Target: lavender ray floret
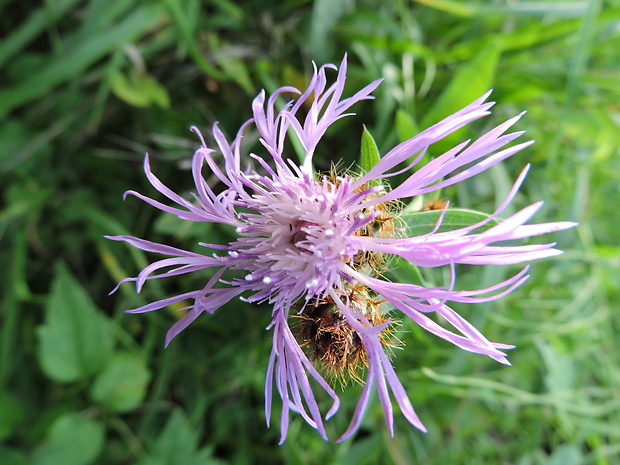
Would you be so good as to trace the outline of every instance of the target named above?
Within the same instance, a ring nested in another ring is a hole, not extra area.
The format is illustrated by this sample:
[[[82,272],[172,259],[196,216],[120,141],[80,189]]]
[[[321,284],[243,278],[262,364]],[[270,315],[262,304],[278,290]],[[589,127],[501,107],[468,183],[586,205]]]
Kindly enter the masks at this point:
[[[553,242],[525,245],[505,243],[573,228],[577,223],[566,221],[527,224],[544,204],[538,201],[502,219],[500,215],[511,205],[530,167],[524,167],[502,204],[481,222],[439,233],[451,205],[441,203],[439,217],[430,232],[414,236],[402,227],[407,217],[399,214],[401,200],[436,191],[471,178],[530,146],[533,142],[513,143],[524,131],[505,133],[522,117],[522,113],[492,128],[479,138],[456,145],[407,176],[401,184],[390,189],[386,181],[419,165],[430,146],[470,123],[490,114],[489,92],[457,112],[388,151],[367,173],[314,173],[313,160],[324,134],[333,123],[351,114],[350,107],[369,98],[382,81],[376,80],[352,95],[343,98],[347,74],[347,55],[340,64],[316,67],[305,91],[283,86],[269,96],[262,90],[251,103],[252,118],[242,124],[231,143],[217,123],[213,125],[214,148],[209,148],[197,127],[191,127],[201,141],[191,163],[195,191],[189,201],[166,186],[151,170],[149,158],[145,155],[144,172],[153,187],[176,206],[171,206],[134,191],[126,191],[159,210],[187,221],[225,224],[235,227],[235,237],[221,244],[197,243],[208,251],[197,253],[127,235],[105,236],[110,240],[123,241],[143,251],[167,256],[144,267],[136,277],[123,278],[112,292],[126,281],[133,282],[140,293],[150,280],[204,272],[211,278],[199,289],[152,302],[127,312],[144,313],[175,305],[184,311],[165,336],[166,346],[203,313],[210,314],[237,297],[244,302],[271,303],[272,348],[267,365],[265,381],[265,406],[267,425],[271,422],[274,388],[282,401],[280,416],[280,445],[287,439],[291,411],[299,416],[327,440],[325,422],[339,411],[340,401],[326,372],[355,375],[360,363],[366,369],[365,383],[350,423],[338,441],[353,437],[369,404],[375,386],[389,432],[394,435],[393,399],[406,419],[420,431],[426,431],[392,365],[386,342],[399,315],[410,319],[425,330],[469,352],[485,355],[500,363],[509,365],[505,351],[515,346],[491,341],[449,305],[454,302],[469,304],[493,301],[508,295],[528,279],[528,267],[504,281],[482,289],[458,289],[455,265],[510,265],[561,254]],[[416,267],[450,266],[450,283],[436,287],[387,281],[385,257],[396,256]],[[304,151],[300,165],[287,156],[289,137],[297,138]],[[246,152],[241,140],[252,130],[258,134],[255,152]],[[326,409],[316,393],[322,390],[332,402]],[[331,85],[327,72],[338,71]]]

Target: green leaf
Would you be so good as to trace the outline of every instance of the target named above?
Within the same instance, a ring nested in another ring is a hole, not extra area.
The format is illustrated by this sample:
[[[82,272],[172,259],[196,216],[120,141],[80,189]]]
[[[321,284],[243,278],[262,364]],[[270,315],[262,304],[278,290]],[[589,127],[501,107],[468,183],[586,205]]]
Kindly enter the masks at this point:
[[[564,354],[557,350],[552,345],[541,339],[536,339],[535,343],[547,367],[547,371],[545,375],[545,383],[548,391],[559,396],[560,396],[568,390],[575,388],[577,378],[574,361],[571,357]]]
[[[148,4],[125,16],[114,28],[108,28],[103,32],[89,37],[72,45],[57,56],[50,57],[47,66],[29,76],[13,87],[0,89],[0,116],[5,115],[14,108],[44,95],[52,89],[59,85],[76,79],[89,67],[125,45],[134,41],[142,35],[159,26],[164,16],[163,6],[158,4],[148,5]]]
[[[389,276],[397,282],[416,284],[424,284],[422,276],[418,267],[401,257],[394,257],[390,262]]]
[[[64,265],[58,265],[49,301],[45,310],[45,323],[38,328],[39,343],[38,348],[38,360],[47,377],[60,382],[70,382],[82,379],[99,371],[107,364],[111,354],[113,342],[110,332],[110,323],[94,305],[87,294]]]
[[[111,90],[117,97],[133,106],[140,107],[146,107],[152,105],[156,105],[162,108],[169,108],[170,104],[170,99],[167,91],[156,79],[151,76],[138,73],[136,70],[132,70],[128,77],[119,71],[113,71],[110,75],[109,81]]]
[[[214,465],[222,463],[211,457],[211,450],[208,448],[197,449],[199,442],[199,432],[193,431],[183,413],[179,410],[175,410],[171,415],[168,420],[165,427],[149,451],[149,455],[141,460],[137,465],[167,465],[171,464],[196,465]]]
[[[470,18],[474,16],[478,10],[477,6],[464,2],[460,2],[449,0],[416,0],[417,2],[448,13],[465,18]]]
[[[396,125],[399,141],[403,142],[412,138],[420,132],[418,127],[412,115],[402,109],[399,109],[396,114]]]
[[[0,412],[2,412],[0,416],[0,440],[4,439],[11,436],[16,426],[23,418],[23,409],[18,399],[6,392],[0,392]],[[0,463],[4,463],[1,460]]]
[[[493,87],[494,79],[497,65],[502,49],[501,43],[498,39],[484,48],[466,64],[462,65],[432,108],[426,115],[422,123],[422,127],[428,127],[469,104]]]
[[[227,76],[235,82],[249,95],[253,95],[255,91],[254,84],[250,75],[246,64],[242,60],[234,58],[228,57],[220,60],[219,63],[221,67],[225,72]]]
[[[87,465],[93,463],[100,454],[103,448],[105,436],[105,430],[102,424],[94,420],[90,420],[77,413],[67,413],[58,418],[49,429],[46,443],[34,454],[31,465]]]
[[[361,142],[361,147],[359,163],[361,169],[363,173],[366,173],[378,163],[380,159],[379,151],[377,145],[369,131],[364,126]],[[372,182],[378,184],[381,182],[377,180]]]
[[[579,465],[585,463],[585,458],[577,445],[573,444],[564,444],[557,447],[547,461],[547,465]]]
[[[407,225],[407,236],[418,236],[427,234],[433,231],[441,215],[442,210],[434,210],[432,211],[411,213],[405,214],[400,217]],[[445,232],[473,225],[489,217],[490,215],[475,211],[462,209],[448,209],[437,232]],[[497,220],[492,220],[484,226],[487,229],[497,224]]]
[[[120,352],[115,354],[111,362],[104,371],[99,374],[92,385],[91,394],[93,400],[113,411],[120,412],[130,411],[140,405],[145,396],[150,374],[141,356],[127,352]]]
[[[44,142],[32,151],[30,156],[26,155],[28,146],[38,134],[27,122],[13,119],[6,118],[0,126],[0,140],[2,140],[0,147],[0,175],[7,176],[7,173],[11,173],[11,180],[20,178],[17,176],[23,173],[28,177],[31,176],[32,170],[38,166],[39,160],[45,159],[53,153],[53,149],[51,144]],[[5,178],[7,182],[3,183],[3,189],[19,186],[22,190],[26,190],[29,186],[24,186],[20,183],[16,183],[11,186],[8,182],[10,180]],[[31,204],[33,199],[26,197],[21,199],[20,203]],[[0,221],[4,219],[2,213],[0,213]]]
[[[24,49],[26,45],[39,35],[48,27],[49,27],[66,16],[67,12],[74,8],[81,0],[56,0],[55,2],[42,4],[43,6],[35,10],[31,10],[24,22],[17,27],[15,27],[9,36],[4,38],[0,50],[0,66],[4,65],[10,58]]]
[[[178,39],[187,49],[192,58],[198,67],[206,74],[211,76],[216,79],[220,79],[225,80],[229,78],[226,75],[210,64],[210,62],[206,59],[198,41],[197,40],[198,34],[193,23],[188,15],[184,2],[180,0],[165,0],[164,3],[173,19],[178,29]]]
[[[309,37],[310,39],[309,46],[312,56],[319,61],[325,61],[331,54],[334,42],[333,37],[334,28],[343,15],[351,8],[352,3],[345,0],[317,0],[313,2]]]
[[[19,450],[13,449],[0,445],[0,463],[4,465],[27,465],[30,463],[27,456],[23,452]]]

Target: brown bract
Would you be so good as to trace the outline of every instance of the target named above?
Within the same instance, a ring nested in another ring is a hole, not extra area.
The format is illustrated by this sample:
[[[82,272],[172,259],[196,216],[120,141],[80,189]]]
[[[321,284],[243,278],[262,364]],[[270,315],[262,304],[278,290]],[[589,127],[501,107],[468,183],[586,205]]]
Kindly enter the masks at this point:
[[[349,324],[332,299],[328,298],[308,302],[297,314],[291,316],[291,326],[302,348],[308,357],[327,377],[340,382],[343,387],[351,380],[361,383],[363,370],[367,365],[366,350],[359,335]],[[364,316],[372,327],[388,321],[383,299],[375,295],[364,285],[348,285],[345,291],[337,289],[343,303],[352,310]],[[378,237],[383,238],[396,237],[402,228],[397,228],[400,203],[395,201],[377,204],[359,213],[375,217],[372,221],[355,232],[356,236]],[[371,275],[379,275],[386,271],[387,261],[382,254],[365,251],[360,251],[351,259],[345,259],[347,265],[358,271]],[[379,337],[384,346],[395,347],[399,341],[394,335],[393,323],[380,333]],[[341,178],[337,175],[334,167],[328,176],[331,184],[337,186]],[[370,186],[361,186],[358,191],[366,190]]]
[[[293,329],[300,344],[310,361],[317,363],[320,369],[327,377],[340,382],[343,387],[351,380],[361,383],[363,370],[367,365],[366,350],[358,334],[349,324],[332,299],[328,298],[317,303],[308,303],[302,312],[293,316]],[[343,302],[355,311],[363,315],[371,326],[376,326],[387,321],[382,308],[384,301],[370,296],[366,287],[362,285],[356,285],[343,298]],[[384,345],[394,347],[398,341],[394,336],[393,324],[391,324],[378,335]]]
[[[447,202],[438,198],[436,199],[428,200],[425,202],[421,211],[443,210],[446,206]]]

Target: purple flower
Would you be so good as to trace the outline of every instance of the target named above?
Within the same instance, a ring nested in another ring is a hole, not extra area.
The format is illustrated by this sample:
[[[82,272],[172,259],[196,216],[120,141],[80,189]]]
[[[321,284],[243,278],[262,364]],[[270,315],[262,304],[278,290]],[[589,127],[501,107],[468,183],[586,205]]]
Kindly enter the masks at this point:
[[[498,220],[524,180],[528,167],[522,171],[505,201],[492,215],[477,224],[446,232],[437,232],[448,209],[444,208],[432,233],[410,237],[398,216],[398,201],[438,190],[474,176],[530,145],[532,141],[505,147],[523,132],[505,133],[522,115],[516,116],[494,128],[472,143],[466,141],[431,161],[390,191],[381,181],[405,172],[420,161],[429,146],[474,120],[488,115],[492,102],[485,103],[488,93],[439,123],[393,148],[364,175],[315,173],[312,160],[318,143],[330,125],[346,115],[351,105],[368,98],[381,82],[377,80],[350,97],[342,99],[347,67],[346,55],[339,68],[330,64],[316,70],[305,92],[283,86],[267,99],[264,90],[253,100],[253,117],[243,125],[231,143],[215,123],[212,131],[219,150],[210,149],[196,128],[202,144],[193,157],[192,171],[197,193],[190,202],[166,187],[151,171],[147,155],[144,168],[151,185],[179,207],[172,207],[133,191],[127,192],[159,209],[185,220],[226,224],[236,227],[237,239],[227,244],[199,244],[217,253],[195,253],[129,236],[111,236],[112,240],[125,241],[138,248],[168,256],[145,267],[138,276],[121,281],[135,281],[138,293],[147,280],[212,269],[212,277],[203,288],[128,310],[131,314],[152,311],[184,300],[194,302],[167,333],[166,345],[203,312],[211,313],[237,296],[248,302],[267,302],[273,306],[271,325],[273,345],[267,369],[265,405],[269,425],[274,385],[281,399],[281,443],[286,439],[290,410],[298,413],[327,440],[324,424],[339,409],[339,398],[327,379],[366,376],[365,385],[351,423],[339,440],[349,438],[359,426],[375,384],[390,433],[394,432],[391,394],[408,421],[425,432],[388,357],[394,331],[389,315],[399,312],[430,332],[467,351],[483,354],[508,365],[504,351],[512,346],[491,342],[447,305],[451,302],[487,302],[508,294],[527,279],[527,267],[513,277],[489,288],[464,291],[455,290],[455,264],[511,264],[558,255],[553,243],[530,245],[501,245],[505,241],[530,237],[574,227],[570,222],[526,224],[542,205],[540,201],[502,220]],[[450,266],[452,279],[449,286],[429,288],[413,284],[389,282],[382,277],[386,256],[396,255],[419,267]],[[244,169],[250,158],[241,154],[242,136],[253,125],[260,135],[261,154],[249,154],[256,167]],[[300,167],[285,156],[285,141],[293,132],[306,153]],[[334,400],[324,415],[315,397],[310,378]],[[205,163],[223,186],[217,194],[201,175]],[[284,94],[299,95],[277,111],[276,100]],[[327,69],[339,70],[334,84],[327,87]],[[245,277],[225,279],[226,270],[243,271]],[[443,317],[444,326],[429,317],[432,312]]]

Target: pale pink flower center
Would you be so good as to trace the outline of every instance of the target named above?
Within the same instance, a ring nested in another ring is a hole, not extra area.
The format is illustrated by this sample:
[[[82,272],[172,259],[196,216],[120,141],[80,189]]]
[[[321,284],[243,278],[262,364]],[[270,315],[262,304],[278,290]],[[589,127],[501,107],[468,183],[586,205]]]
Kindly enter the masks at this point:
[[[260,279],[265,284],[279,289],[280,298],[290,302],[303,294],[308,298],[321,295],[334,287],[340,279],[339,270],[345,262],[352,259],[358,251],[352,236],[350,212],[338,207],[337,186],[300,182],[298,186],[294,184],[286,190],[273,195],[254,195],[250,207],[255,211],[243,215],[246,224],[238,229],[240,237],[234,245],[239,253],[252,255],[252,265],[250,274],[246,275],[246,281],[256,282]]]

